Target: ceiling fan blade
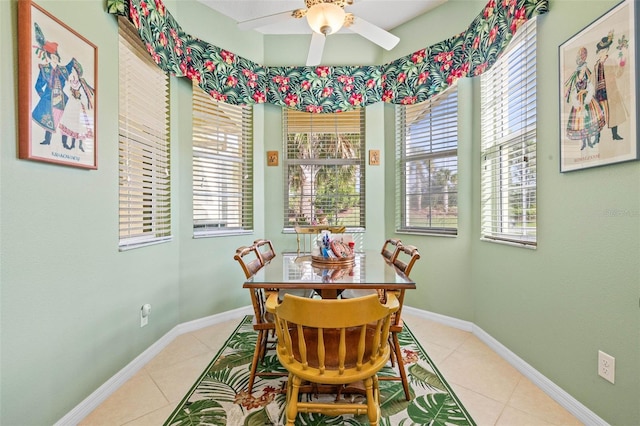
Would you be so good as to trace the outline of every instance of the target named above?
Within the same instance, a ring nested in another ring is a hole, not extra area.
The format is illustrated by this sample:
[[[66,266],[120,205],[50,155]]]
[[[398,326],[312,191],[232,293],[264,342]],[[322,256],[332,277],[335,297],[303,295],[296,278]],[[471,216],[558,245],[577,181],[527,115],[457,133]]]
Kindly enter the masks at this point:
[[[237,23],[240,30],[248,30],[263,27],[268,25],[280,23],[288,19],[292,18],[293,11],[288,11],[265,16]]]
[[[310,46],[306,63],[307,66],[312,66],[319,65],[321,61],[325,43],[326,39],[325,35],[319,33],[313,32],[312,35]]]
[[[359,17],[354,17],[353,23],[352,23],[346,28],[356,33],[387,50],[391,50],[396,46],[400,39],[396,36],[377,26]]]

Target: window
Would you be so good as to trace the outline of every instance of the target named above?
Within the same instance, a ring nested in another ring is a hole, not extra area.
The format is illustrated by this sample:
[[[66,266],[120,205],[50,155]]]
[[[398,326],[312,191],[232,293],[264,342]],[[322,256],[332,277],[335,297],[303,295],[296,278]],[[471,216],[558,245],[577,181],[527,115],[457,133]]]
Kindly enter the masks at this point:
[[[135,29],[125,18],[119,18],[119,234],[119,246],[122,250],[171,240],[170,154],[169,125],[169,78],[157,67],[144,47]]]
[[[399,186],[396,192],[396,227],[398,231],[423,233],[457,235],[457,179],[458,113],[457,88],[454,87],[426,101],[417,104],[396,106],[396,155],[398,163],[396,181]]]
[[[483,74],[481,82],[481,189],[482,239],[514,243],[532,247],[536,246],[536,21],[532,20],[522,26],[513,38],[508,49],[487,73]]]
[[[196,85],[193,85],[193,223],[195,236],[208,236],[253,231],[253,155],[252,108],[248,106],[238,106],[215,101]]]
[[[287,110],[283,111],[283,128],[285,133],[283,166],[285,187],[284,228],[292,228],[296,225],[325,224],[345,226],[353,231],[357,228],[365,229],[365,169],[364,154],[365,150],[364,109],[333,114],[316,114]]]

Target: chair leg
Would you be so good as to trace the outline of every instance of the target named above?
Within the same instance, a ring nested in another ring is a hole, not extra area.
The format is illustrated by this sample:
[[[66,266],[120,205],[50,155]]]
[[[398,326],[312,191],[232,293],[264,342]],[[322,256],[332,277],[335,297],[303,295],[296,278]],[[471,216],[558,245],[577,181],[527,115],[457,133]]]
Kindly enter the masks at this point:
[[[302,380],[298,377],[293,375],[289,375],[289,381],[287,393],[286,414],[287,426],[294,426],[298,411],[298,407],[297,406],[298,402],[299,390]]]
[[[369,378],[364,379],[364,383],[366,395],[367,413],[368,419],[371,426],[378,426],[379,418],[379,401],[377,401],[375,396],[376,392],[374,384],[374,379],[371,377],[367,377]]]
[[[262,345],[262,341],[264,337],[264,331],[259,329],[257,339],[251,366],[250,372],[250,376],[248,386],[248,393],[251,394],[256,375],[258,360],[259,362]]]
[[[394,367],[395,367],[395,361],[396,355],[395,350],[392,350],[390,353],[390,358],[391,366]],[[391,348],[394,348],[395,346],[392,335],[390,335],[389,338],[389,344]]]
[[[393,349],[396,355],[396,359],[402,383],[407,401],[411,400],[407,376],[404,366],[404,363],[402,357],[402,352],[397,333],[393,331],[392,335],[393,339]]]

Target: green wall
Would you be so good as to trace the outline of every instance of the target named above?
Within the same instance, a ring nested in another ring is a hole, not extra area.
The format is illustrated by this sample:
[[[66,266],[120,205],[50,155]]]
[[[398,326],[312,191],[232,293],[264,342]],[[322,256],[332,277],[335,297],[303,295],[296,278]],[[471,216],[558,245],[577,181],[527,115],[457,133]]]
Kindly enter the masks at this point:
[[[473,211],[475,236],[472,241],[473,296],[475,311],[475,323],[563,389],[611,424],[624,425],[640,424],[640,162],[634,162],[559,174],[559,155],[558,46],[615,5],[617,1],[551,1],[551,13],[541,18],[538,29],[538,249],[533,251],[482,242],[478,239],[480,200],[474,196]],[[616,380],[614,386],[597,375],[597,355],[599,349],[616,357]],[[479,185],[476,178],[473,192],[478,195]],[[473,158],[480,158],[477,143]],[[477,163],[474,174],[479,177]]]
[[[262,235],[272,239],[278,248],[295,248],[295,236],[280,231],[283,200],[282,167],[265,167],[265,150],[282,150],[280,109],[266,104],[255,108],[255,232],[251,235],[193,240],[191,217],[191,84],[185,79],[172,78],[172,144],[173,242],[125,252],[118,252],[117,87],[117,20],[104,12],[104,0],[64,1],[42,0],[37,2],[97,45],[99,54],[98,142],[99,170],[88,171],[17,159],[17,104],[16,0],[0,0],[0,53],[5,60],[0,63],[0,255],[1,375],[0,424],[53,424],[177,324],[248,305],[248,296],[240,287],[242,272],[230,264],[235,248]],[[459,83],[460,105],[459,189],[460,229],[457,238],[399,235],[403,240],[419,246],[423,257],[413,270],[419,287],[411,299],[411,306],[473,322],[610,424],[640,424],[640,265],[640,162],[634,162],[563,174],[558,172],[557,46],[614,5],[615,1],[551,0],[551,12],[540,19],[538,57],[538,250],[529,250],[479,241],[479,82],[468,78]],[[482,0],[450,0],[446,4],[394,31],[403,40],[393,52],[383,52],[356,37],[338,35],[328,38],[324,64],[381,63],[412,52],[465,29],[486,3]],[[187,32],[265,65],[303,65],[309,37],[267,36],[236,30],[235,24],[193,0],[167,1],[167,7]],[[378,104],[366,109],[367,149],[383,149],[382,166],[367,166],[367,248],[378,249],[385,238],[394,235],[395,172],[393,106]],[[611,385],[595,374],[598,348],[616,357],[616,385]],[[139,328],[139,309],[143,303],[152,303],[150,324]],[[628,212],[615,217],[608,211]]]

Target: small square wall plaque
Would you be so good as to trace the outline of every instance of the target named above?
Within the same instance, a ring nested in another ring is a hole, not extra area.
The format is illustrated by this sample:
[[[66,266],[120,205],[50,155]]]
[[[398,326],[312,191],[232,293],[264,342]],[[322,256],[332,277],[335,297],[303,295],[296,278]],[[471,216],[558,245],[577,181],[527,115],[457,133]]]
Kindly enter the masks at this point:
[[[278,151],[267,151],[267,166],[278,166],[278,159],[279,155]]]
[[[369,150],[369,165],[380,165],[380,150]]]

